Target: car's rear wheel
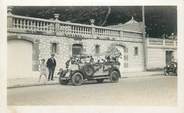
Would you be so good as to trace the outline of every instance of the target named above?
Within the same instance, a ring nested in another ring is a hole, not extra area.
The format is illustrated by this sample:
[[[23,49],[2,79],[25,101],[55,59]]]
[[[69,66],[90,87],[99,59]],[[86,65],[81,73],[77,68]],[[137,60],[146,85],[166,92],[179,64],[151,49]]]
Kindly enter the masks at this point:
[[[77,72],[73,74],[71,78],[71,81],[74,86],[78,86],[82,84],[83,82],[83,75],[79,72]]]
[[[97,79],[96,81],[99,83],[103,83],[104,79]]]
[[[114,70],[110,72],[110,81],[113,83],[115,83],[119,81],[120,73],[118,71]]]

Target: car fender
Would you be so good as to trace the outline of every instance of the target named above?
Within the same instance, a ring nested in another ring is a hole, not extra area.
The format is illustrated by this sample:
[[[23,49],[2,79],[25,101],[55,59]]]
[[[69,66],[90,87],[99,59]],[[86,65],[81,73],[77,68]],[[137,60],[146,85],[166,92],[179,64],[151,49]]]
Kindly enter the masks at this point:
[[[121,79],[121,74],[118,68],[117,67],[112,67],[109,71],[109,75],[112,71],[116,71],[120,74],[119,75]]]
[[[71,74],[70,75],[70,79],[74,73],[78,72],[82,74],[83,75],[83,79],[86,79],[86,76],[82,70],[72,70]]]
[[[72,72],[68,71],[65,73],[65,77],[70,77],[71,73]]]

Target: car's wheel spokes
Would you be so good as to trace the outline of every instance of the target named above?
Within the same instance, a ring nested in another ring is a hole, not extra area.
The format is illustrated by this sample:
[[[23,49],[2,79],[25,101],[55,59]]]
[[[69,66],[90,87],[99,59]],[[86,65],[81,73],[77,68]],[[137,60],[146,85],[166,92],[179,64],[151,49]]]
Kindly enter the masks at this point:
[[[72,79],[72,84],[76,86],[79,85],[81,85],[83,81],[83,75],[81,73],[77,72],[73,74]]]
[[[118,82],[119,78],[119,73],[116,71],[112,71],[110,74],[110,81],[113,82]]]
[[[75,82],[78,83],[80,83],[82,78],[81,79],[80,75],[77,75],[75,78]]]

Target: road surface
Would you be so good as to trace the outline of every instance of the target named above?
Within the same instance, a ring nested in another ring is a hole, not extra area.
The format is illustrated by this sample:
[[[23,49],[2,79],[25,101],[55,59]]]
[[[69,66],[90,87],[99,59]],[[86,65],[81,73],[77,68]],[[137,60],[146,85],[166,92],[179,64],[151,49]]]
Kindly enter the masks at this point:
[[[111,106],[115,105],[132,106],[136,105],[141,106],[176,106],[177,100],[177,76],[171,76],[155,75],[153,76],[135,77],[127,78],[123,78],[117,83],[110,83],[106,80],[105,83],[98,83],[94,82],[90,83],[86,83],[81,86],[63,85],[50,85],[40,86],[26,87],[20,88],[8,89],[8,104],[11,105],[111,105]]]

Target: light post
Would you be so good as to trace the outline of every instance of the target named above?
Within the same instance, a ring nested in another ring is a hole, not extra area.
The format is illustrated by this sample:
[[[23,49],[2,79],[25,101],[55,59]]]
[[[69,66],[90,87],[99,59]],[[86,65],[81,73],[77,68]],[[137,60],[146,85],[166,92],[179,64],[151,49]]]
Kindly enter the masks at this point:
[[[146,38],[145,25],[145,9],[143,5],[142,8],[142,14],[143,28],[143,47],[144,51],[143,49],[144,55],[144,71],[148,70],[147,69],[147,45],[146,41],[147,43]]]

